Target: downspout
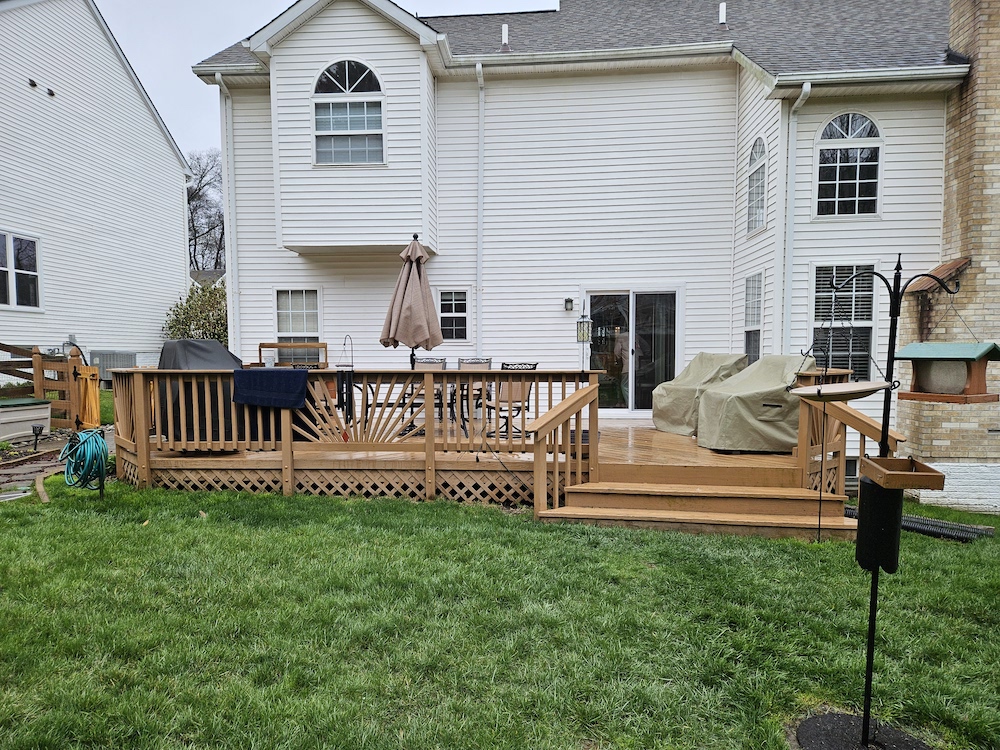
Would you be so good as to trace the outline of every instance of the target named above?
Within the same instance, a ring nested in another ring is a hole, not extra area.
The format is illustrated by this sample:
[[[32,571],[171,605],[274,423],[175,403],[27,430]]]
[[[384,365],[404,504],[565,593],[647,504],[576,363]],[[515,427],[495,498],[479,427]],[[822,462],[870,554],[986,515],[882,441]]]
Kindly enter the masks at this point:
[[[811,93],[812,84],[806,81],[802,86],[801,93],[791,108],[789,117],[788,138],[786,201],[786,209],[785,213],[786,225],[784,254],[780,259],[780,274],[783,290],[783,300],[778,312],[781,317],[781,329],[780,353],[787,353],[791,337],[791,312],[793,285],[794,239],[796,170],[797,128],[798,112],[808,99]]]
[[[477,216],[476,263],[475,298],[475,323],[476,357],[483,357],[483,327],[484,259],[485,181],[485,147],[486,129],[485,120],[486,114],[485,85],[482,63],[476,63],[476,73],[479,89],[478,132]]]
[[[737,324],[736,320],[737,316],[735,305],[735,276],[738,228],[737,218],[738,198],[740,186],[739,180],[740,162],[739,156],[741,117],[741,84],[742,70],[741,66],[736,66],[735,82],[736,96],[736,122],[734,142],[733,165],[734,172],[733,193],[731,260],[730,275],[730,316],[729,351],[733,352],[738,339],[736,335]],[[724,9],[720,9],[720,13],[724,13]]]
[[[232,171],[234,167],[233,126],[233,111],[231,93],[225,84],[221,73],[215,73],[215,81],[221,92],[221,104],[220,108],[222,132],[225,148],[223,152],[224,161],[222,170],[223,192],[226,197],[224,204],[224,221],[226,252],[227,307],[229,335],[229,350],[242,357],[242,340],[241,329],[239,268],[237,258],[236,238],[234,230],[233,215],[235,208],[235,185]]]

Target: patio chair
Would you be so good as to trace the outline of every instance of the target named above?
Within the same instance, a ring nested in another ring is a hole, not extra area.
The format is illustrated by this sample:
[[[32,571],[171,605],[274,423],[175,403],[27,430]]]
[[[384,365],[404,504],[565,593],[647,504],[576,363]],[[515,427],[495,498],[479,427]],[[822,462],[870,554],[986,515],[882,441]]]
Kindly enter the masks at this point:
[[[773,355],[767,355],[740,372],[720,383],[708,388],[701,394],[699,404],[697,444],[701,447],[722,451],[765,452],[791,452],[797,443],[799,419],[799,397],[789,393],[789,387],[795,384],[797,371],[815,368],[815,361],[812,357]]]
[[[442,371],[446,369],[446,358],[419,357],[415,359],[414,372]],[[411,414],[424,406],[425,402],[422,382],[411,385],[411,395],[415,395],[411,405]],[[438,412],[439,417],[443,422],[443,411],[444,407],[443,388],[442,384],[434,384],[434,405]]]
[[[482,357],[475,357],[471,358],[458,358],[458,369],[461,371],[489,371],[492,367],[492,358]],[[469,394],[471,393],[472,408],[481,408],[484,386],[484,381],[473,381],[467,386]],[[466,394],[459,394],[460,397]]]
[[[522,434],[520,429],[513,425],[513,419],[527,413],[530,407],[529,403],[533,381],[509,381],[505,380],[500,382],[497,394],[486,393],[484,399],[487,417],[487,422],[492,422],[492,413],[496,410],[498,424],[502,419],[507,429],[488,433],[487,437],[492,437],[496,434],[503,437]],[[501,363],[501,370],[508,371],[530,371],[537,370],[537,363]]]
[[[653,392],[653,422],[657,430],[690,437],[697,434],[698,406],[702,392],[709,387],[725,380],[747,367],[747,355],[699,352],[675,379],[658,384]]]

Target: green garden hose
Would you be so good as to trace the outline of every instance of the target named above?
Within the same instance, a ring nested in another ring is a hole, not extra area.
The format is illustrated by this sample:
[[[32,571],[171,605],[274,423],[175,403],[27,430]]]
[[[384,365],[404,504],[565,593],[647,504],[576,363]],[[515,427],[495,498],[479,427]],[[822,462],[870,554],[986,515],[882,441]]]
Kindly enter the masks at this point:
[[[76,433],[59,453],[59,460],[65,461],[65,481],[68,486],[85,488],[93,490],[98,489],[103,493],[107,469],[108,455],[108,446],[100,429],[92,429]]]

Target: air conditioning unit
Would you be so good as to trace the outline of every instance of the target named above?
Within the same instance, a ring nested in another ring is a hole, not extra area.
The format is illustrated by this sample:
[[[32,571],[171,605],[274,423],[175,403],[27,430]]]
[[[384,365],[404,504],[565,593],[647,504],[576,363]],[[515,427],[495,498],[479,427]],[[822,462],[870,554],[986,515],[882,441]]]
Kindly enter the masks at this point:
[[[132,368],[136,367],[136,352],[112,351],[105,351],[91,350],[89,359],[91,366],[99,367],[99,379],[103,382],[110,383],[112,378],[109,371],[113,369],[126,368]]]

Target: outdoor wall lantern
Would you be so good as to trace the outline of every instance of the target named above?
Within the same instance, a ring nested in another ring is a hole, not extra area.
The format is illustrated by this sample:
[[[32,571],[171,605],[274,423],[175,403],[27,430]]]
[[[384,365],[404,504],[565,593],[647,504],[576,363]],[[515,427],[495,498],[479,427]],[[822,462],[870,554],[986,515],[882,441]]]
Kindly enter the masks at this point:
[[[564,311],[574,311],[574,302],[573,298],[565,298],[564,303]]]
[[[581,344],[586,344],[592,342],[592,336],[593,324],[585,310],[577,321],[577,342]]]

